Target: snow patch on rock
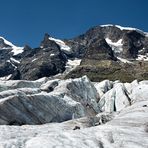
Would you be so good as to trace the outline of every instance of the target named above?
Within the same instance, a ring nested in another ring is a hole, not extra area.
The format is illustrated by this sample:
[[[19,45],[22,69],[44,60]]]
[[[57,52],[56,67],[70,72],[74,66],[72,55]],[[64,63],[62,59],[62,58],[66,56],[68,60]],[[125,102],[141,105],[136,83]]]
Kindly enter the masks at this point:
[[[9,75],[4,77],[0,77],[0,80],[4,80],[5,81],[10,79],[12,75],[12,74]]]
[[[139,54],[137,59],[135,60],[142,61],[148,61],[148,55],[141,55]]]
[[[50,57],[54,56],[56,54],[50,54]]]
[[[117,57],[118,60],[124,63],[127,63],[132,64],[134,63],[128,60],[120,57]]]
[[[17,55],[24,52],[23,47],[18,47],[14,46],[16,47],[11,47],[13,48],[12,53],[13,51],[13,55]]]
[[[116,42],[111,42],[113,41],[108,38],[107,38],[105,39],[109,46],[111,47],[115,54],[120,54],[123,50],[122,45],[123,47],[122,40],[123,39],[121,39]]]
[[[71,53],[71,49],[67,44],[66,46],[65,42],[61,41],[63,40],[52,38],[54,37],[49,37],[49,40],[55,41],[60,47],[63,52],[67,53]]]
[[[74,58],[76,59],[68,59],[67,63],[66,64],[66,69],[64,73],[68,73],[73,70],[78,66],[80,65],[81,61],[81,59]]]
[[[12,51],[14,56],[15,55],[22,53],[24,51],[23,48],[24,47],[18,47],[13,44],[4,38],[2,37],[0,37],[2,40],[3,38],[4,43],[12,48],[12,49],[11,53]],[[6,49],[8,48],[4,48],[2,49]]]
[[[121,30],[129,30],[133,31],[134,30],[140,33],[141,34],[146,36],[147,37],[148,37],[148,33],[136,28],[128,27],[123,27],[119,25],[107,24],[105,25],[99,25],[102,27],[111,27],[109,26],[114,27],[116,27],[120,29]]]
[[[9,63],[16,69],[17,69],[17,66],[14,65],[11,61],[12,60],[9,60],[5,61]]]
[[[20,64],[20,61],[17,60],[11,57],[10,60],[14,62],[15,63]]]
[[[37,60],[37,58],[35,58],[31,61],[33,62]]]

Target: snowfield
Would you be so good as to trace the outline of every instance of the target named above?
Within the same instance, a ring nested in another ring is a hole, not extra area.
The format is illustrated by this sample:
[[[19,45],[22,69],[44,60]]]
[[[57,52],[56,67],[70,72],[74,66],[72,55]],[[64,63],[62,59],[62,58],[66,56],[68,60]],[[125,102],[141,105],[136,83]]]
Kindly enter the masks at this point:
[[[91,83],[88,78],[86,76],[77,79],[59,80],[60,79],[50,80],[46,77],[36,81],[0,81],[0,125],[0,148],[72,148],[125,148],[147,148],[148,144],[148,81],[143,81],[139,82],[135,80],[131,83],[122,83],[119,81],[114,82],[107,80],[100,82]],[[43,122],[48,120],[55,119],[56,114],[58,114],[58,119],[63,118],[63,115],[67,115],[65,111],[71,115],[71,120],[60,123],[49,123],[38,125],[24,125],[20,126],[14,125],[2,125],[4,122],[8,124],[11,115],[17,122],[26,119],[26,122],[33,124],[33,122]],[[89,104],[85,109],[85,105]],[[48,104],[54,105],[52,107]],[[74,111],[76,114],[72,115]]]

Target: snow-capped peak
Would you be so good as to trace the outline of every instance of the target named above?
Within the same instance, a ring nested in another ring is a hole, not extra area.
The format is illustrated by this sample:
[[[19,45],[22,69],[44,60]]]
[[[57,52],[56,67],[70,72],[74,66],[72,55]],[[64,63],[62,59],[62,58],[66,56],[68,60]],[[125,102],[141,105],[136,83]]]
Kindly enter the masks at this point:
[[[9,47],[13,47],[16,46],[4,38],[0,36],[0,39],[2,39],[6,45],[11,46]]]
[[[6,45],[10,47],[11,49],[12,47],[12,51],[10,52],[13,52],[13,55],[16,55],[23,52],[23,47],[18,47],[13,44],[9,41],[2,37],[0,37],[0,39],[2,39]],[[4,49],[8,49],[8,47],[3,47],[5,48],[1,48]]]
[[[107,24],[105,25],[99,25],[102,27],[114,27],[112,26],[119,28],[121,30],[134,30],[140,33],[141,34],[146,36],[147,37],[148,37],[148,33],[136,28],[128,27],[123,27],[119,25]]]
[[[122,41],[124,40],[120,39],[116,42],[111,42],[113,41],[108,38],[105,38],[106,41],[110,47],[111,47],[115,54],[119,54],[123,51],[122,46],[123,46]]]
[[[99,25],[102,27],[114,27],[112,26],[119,28],[121,30],[140,30],[135,28],[129,27],[123,27],[119,25],[107,24],[105,25]]]
[[[49,40],[55,41],[60,47],[63,52],[67,53],[71,53],[71,49],[67,44],[66,46],[65,42],[61,41],[63,40],[52,38],[54,37],[49,37]]]

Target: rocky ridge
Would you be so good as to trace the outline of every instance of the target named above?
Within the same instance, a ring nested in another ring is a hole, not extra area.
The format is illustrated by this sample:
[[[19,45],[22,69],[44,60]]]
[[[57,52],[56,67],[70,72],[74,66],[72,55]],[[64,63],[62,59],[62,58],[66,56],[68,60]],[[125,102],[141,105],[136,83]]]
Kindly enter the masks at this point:
[[[81,76],[86,75],[93,81],[101,81],[105,79],[115,80],[119,79],[124,82],[130,82],[136,79],[140,80],[147,79],[148,63],[147,65],[148,57],[148,37],[147,33],[137,29],[133,28],[122,27],[117,25],[103,25],[101,26],[97,26],[92,28],[82,35],[72,39],[63,40],[56,39],[46,34],[44,38],[39,47],[33,49],[27,45],[23,48],[16,46],[4,39],[5,38],[0,37],[0,63],[0,75],[1,79],[28,80],[36,80],[43,77],[48,77],[63,73],[65,71],[67,71],[67,67],[68,60],[74,61],[75,59],[82,60],[79,66],[74,70],[68,74],[66,73],[62,78],[76,78]]]

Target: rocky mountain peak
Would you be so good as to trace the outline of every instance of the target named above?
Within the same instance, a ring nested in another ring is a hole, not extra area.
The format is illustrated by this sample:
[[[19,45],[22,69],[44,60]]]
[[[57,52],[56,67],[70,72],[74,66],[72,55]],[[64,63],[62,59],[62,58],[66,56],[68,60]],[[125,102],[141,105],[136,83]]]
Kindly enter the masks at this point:
[[[27,50],[31,50],[32,49],[29,45],[25,45],[24,47],[24,51]]]
[[[2,49],[6,48],[10,48],[11,50],[12,47],[7,40],[6,40],[2,37],[0,37],[0,48]]]
[[[51,36],[47,33],[45,33],[44,38],[40,45],[41,48],[45,48],[54,47],[52,46],[57,47],[59,48],[60,47],[56,44],[57,43],[49,39],[50,37]]]
[[[0,40],[0,48],[2,48],[0,51],[0,62],[1,60],[0,71],[2,71],[1,76],[13,75],[9,78],[14,78],[14,76],[19,73],[19,77],[15,77],[16,78],[21,79],[34,80],[42,77],[43,76],[53,76],[59,73],[63,73],[69,66],[69,63],[79,65],[74,62],[82,60],[81,61],[79,66],[74,70],[74,69],[68,74],[61,77],[76,77],[86,75],[88,75],[91,80],[100,81],[100,80],[109,79],[114,80],[119,78],[124,81],[130,81],[136,78],[141,80],[147,78],[148,44],[148,37],[146,33],[138,29],[126,27],[122,27],[117,25],[103,25],[90,28],[86,33],[72,39],[68,39],[63,41],[52,37],[46,33],[39,47],[35,48],[32,48],[27,45],[23,48],[18,47],[12,44],[12,43],[1,37]],[[141,61],[145,63],[141,65],[145,65],[143,69],[139,69],[139,65],[138,65]],[[70,67],[76,67],[74,66],[70,65]],[[141,72],[136,72],[139,70]],[[123,77],[123,75],[127,75]]]

